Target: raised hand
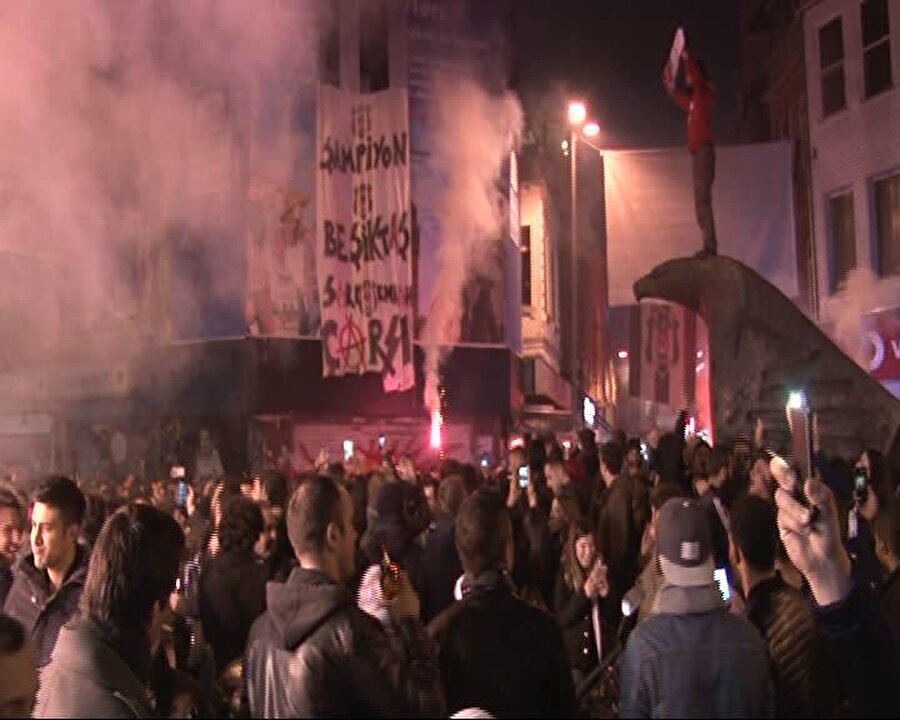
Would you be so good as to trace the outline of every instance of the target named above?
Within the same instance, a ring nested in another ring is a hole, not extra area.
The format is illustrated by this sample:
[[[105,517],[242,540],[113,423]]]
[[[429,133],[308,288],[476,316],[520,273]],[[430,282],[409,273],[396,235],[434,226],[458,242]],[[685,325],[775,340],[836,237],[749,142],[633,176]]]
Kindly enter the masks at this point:
[[[823,606],[840,601],[849,593],[851,586],[851,562],[841,542],[840,528],[836,504],[832,493],[816,475],[806,481],[804,488],[810,507],[806,507],[794,497],[796,478],[793,473],[779,473],[776,477],[779,485],[775,496],[779,534],[791,561],[805,577],[818,605]]]

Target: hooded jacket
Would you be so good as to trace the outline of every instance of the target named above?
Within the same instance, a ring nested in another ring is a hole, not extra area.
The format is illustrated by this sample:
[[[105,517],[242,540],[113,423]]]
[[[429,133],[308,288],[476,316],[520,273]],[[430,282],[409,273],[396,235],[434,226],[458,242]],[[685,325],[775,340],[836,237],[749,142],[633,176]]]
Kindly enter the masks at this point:
[[[34,643],[38,668],[42,667],[48,663],[61,628],[75,615],[86,577],[90,551],[79,543],[76,548],[76,555],[71,569],[60,587],[54,590],[46,572],[35,567],[33,557],[30,553],[19,562],[15,571],[13,583],[5,602],[3,611],[20,622]]]
[[[389,717],[434,716],[441,714],[443,706],[434,655],[419,621],[404,621],[398,626],[405,654],[398,654],[379,623],[356,606],[349,591],[319,571],[296,568],[285,583],[269,583],[267,587],[267,611],[254,623],[249,636],[245,659],[245,674],[251,715],[258,717]]]

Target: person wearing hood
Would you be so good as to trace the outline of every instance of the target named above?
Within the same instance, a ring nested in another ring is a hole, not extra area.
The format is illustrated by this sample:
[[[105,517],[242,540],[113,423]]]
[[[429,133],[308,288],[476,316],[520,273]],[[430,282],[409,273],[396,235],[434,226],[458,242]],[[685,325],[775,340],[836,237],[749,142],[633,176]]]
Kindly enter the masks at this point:
[[[253,624],[248,641],[244,665],[249,708],[252,716],[273,718],[294,717],[408,717],[437,716],[443,714],[443,700],[434,651],[419,619],[419,601],[404,570],[385,578],[387,607],[398,633],[400,652],[377,620],[359,609],[347,585],[355,569],[356,531],[353,520],[353,503],[347,490],[327,476],[316,476],[304,481],[293,495],[287,511],[288,536],[299,563],[285,583],[268,583],[265,613]]]
[[[86,575],[89,550],[78,542],[86,506],[85,498],[73,481],[66,477],[58,476],[47,479],[38,489],[32,514],[31,537],[31,553],[23,558],[16,566],[13,583],[5,602],[4,612],[21,622],[34,645],[38,668],[48,663],[60,630],[76,612]]]

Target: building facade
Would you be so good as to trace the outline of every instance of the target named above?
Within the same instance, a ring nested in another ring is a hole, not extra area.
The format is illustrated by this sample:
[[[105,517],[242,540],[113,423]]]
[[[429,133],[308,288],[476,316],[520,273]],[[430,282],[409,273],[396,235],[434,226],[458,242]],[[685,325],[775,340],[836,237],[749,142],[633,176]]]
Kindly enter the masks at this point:
[[[338,0],[317,5],[317,71],[308,70],[287,88],[290,130],[302,138],[284,199],[281,230],[287,249],[276,244],[258,268],[248,249],[253,220],[248,207],[266,179],[258,164],[274,117],[252,128],[246,118],[265,115],[267,108],[242,108],[245,96],[212,93],[222,102],[204,102],[198,90],[197,108],[241,117],[227,127],[237,128],[218,155],[194,164],[190,150],[205,138],[185,139],[185,162],[173,165],[186,192],[216,192],[239,217],[230,218],[226,229],[202,243],[187,229],[153,227],[146,247],[135,253],[134,294],[146,304],[148,330],[117,357],[86,358],[82,368],[68,368],[65,357],[43,368],[9,364],[0,380],[0,428],[16,425],[39,439],[18,444],[41,447],[40,467],[120,478],[129,471],[151,476],[175,461],[190,465],[201,427],[210,428],[229,473],[275,464],[298,470],[308,469],[321,448],[337,459],[347,441],[364,454],[377,454],[382,437],[386,449],[427,462],[438,459],[429,445],[429,419],[423,403],[423,351],[418,341],[435,290],[443,244],[454,242],[440,226],[442,179],[435,160],[440,140],[434,117],[436,70],[472,81],[489,94],[501,94],[509,85],[510,0]],[[320,82],[363,94],[398,87],[408,88],[414,281],[416,297],[415,388],[404,392],[385,392],[378,374],[324,378],[315,280],[316,88]],[[493,241],[490,273],[479,267],[462,289],[459,342],[448,351],[442,377],[445,454],[463,459],[500,454],[501,440],[511,432],[524,402],[521,380],[521,262],[515,158],[503,162],[499,200],[510,207],[500,236]],[[257,298],[251,283],[259,273],[288,275],[284,293]],[[215,279],[227,273],[235,278],[227,298],[211,289]],[[289,325],[280,323],[279,303],[297,316]],[[287,274],[271,264],[290,261],[296,266]]]
[[[900,0],[822,0],[804,5],[803,22],[810,134],[812,211],[820,293],[820,321],[854,355],[853,335],[869,340],[861,358],[876,375],[900,344],[896,328],[900,302]],[[898,377],[878,375],[897,395]],[[862,274],[857,281],[848,283],[848,275],[857,267]],[[877,330],[869,324],[873,313],[878,315]],[[849,339],[844,331],[848,326],[853,331]]]

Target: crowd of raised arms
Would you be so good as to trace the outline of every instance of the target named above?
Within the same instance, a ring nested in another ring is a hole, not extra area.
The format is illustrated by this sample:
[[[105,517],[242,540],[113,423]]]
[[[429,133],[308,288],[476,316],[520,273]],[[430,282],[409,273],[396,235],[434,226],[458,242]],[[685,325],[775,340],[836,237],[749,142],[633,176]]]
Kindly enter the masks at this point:
[[[0,715],[45,717],[560,717],[564,716],[627,717],[897,717],[900,713],[900,516],[897,472],[876,449],[845,459],[815,447],[815,472],[804,478],[767,445],[763,426],[712,447],[698,437],[684,439],[682,414],[673,430],[629,439],[619,432],[600,445],[591,430],[564,447],[552,436],[526,437],[495,467],[443,460],[426,469],[386,453],[374,462],[331,463],[323,453],[315,471],[294,476],[272,471],[248,478],[228,475],[215,457],[146,486],[132,476],[102,490],[63,476],[41,477],[26,494],[15,477],[0,486]]]

